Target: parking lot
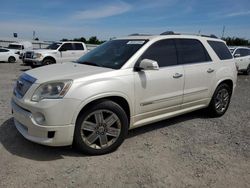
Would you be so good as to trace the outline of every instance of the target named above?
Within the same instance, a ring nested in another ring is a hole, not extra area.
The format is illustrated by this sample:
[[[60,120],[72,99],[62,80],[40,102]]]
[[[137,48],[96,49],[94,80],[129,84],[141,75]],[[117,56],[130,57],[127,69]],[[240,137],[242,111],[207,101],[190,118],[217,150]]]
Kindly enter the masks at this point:
[[[59,147],[55,148],[43,146],[27,141],[19,134],[14,125],[10,105],[13,85],[18,76],[30,68],[19,63],[0,63],[0,183],[0,187],[250,187],[250,76],[239,75],[236,89],[229,108],[226,114],[220,118],[209,118],[203,110],[139,128],[130,131],[128,137],[118,150],[110,154],[99,156],[86,156],[69,147]]]

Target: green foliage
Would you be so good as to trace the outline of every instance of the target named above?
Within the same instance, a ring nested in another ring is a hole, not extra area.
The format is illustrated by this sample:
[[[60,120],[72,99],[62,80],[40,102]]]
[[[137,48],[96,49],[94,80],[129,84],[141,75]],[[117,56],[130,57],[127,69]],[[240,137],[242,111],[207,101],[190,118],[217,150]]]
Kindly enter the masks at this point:
[[[225,37],[227,38],[222,38],[225,42],[226,40],[227,45],[230,46],[248,46],[250,45],[250,41],[243,38],[233,37]]]

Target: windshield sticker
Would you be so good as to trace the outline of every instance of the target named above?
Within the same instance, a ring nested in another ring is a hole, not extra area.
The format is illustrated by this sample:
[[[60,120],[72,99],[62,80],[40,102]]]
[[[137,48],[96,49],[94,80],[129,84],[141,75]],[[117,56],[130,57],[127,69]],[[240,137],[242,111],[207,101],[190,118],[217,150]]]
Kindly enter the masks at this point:
[[[145,41],[144,40],[140,40],[138,41],[128,41],[127,44],[141,44],[139,45],[144,44]]]

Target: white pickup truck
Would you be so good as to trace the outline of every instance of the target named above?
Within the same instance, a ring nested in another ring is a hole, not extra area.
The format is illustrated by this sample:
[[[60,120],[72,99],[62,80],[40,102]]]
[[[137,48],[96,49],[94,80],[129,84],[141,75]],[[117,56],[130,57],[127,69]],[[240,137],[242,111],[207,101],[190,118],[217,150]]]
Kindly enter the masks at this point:
[[[24,64],[27,64],[33,67],[58,63],[70,62],[76,60],[82,56],[87,52],[87,48],[85,44],[81,42],[72,42],[66,41],[68,42],[59,42],[53,43],[50,45],[45,49],[40,49],[31,51],[27,51],[24,55],[23,60]]]

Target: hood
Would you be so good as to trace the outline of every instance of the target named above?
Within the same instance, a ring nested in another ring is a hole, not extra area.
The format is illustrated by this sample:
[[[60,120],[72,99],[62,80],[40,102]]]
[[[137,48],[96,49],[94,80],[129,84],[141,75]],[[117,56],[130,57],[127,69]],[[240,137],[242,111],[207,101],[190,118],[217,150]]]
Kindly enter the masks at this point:
[[[78,64],[68,62],[70,63],[57,64],[49,65],[27,71],[25,73],[31,76],[36,79],[37,79],[36,83],[42,83],[50,81],[57,80],[69,79],[74,80],[76,79],[94,75],[95,74],[103,73],[113,71],[113,69],[106,68],[94,66]]]
[[[57,53],[57,51],[56,50],[46,49],[34,49],[36,50],[32,50],[32,52],[37,53],[53,53],[53,52]]]

